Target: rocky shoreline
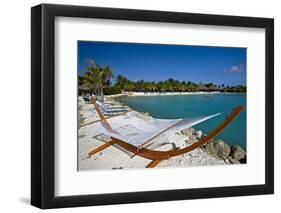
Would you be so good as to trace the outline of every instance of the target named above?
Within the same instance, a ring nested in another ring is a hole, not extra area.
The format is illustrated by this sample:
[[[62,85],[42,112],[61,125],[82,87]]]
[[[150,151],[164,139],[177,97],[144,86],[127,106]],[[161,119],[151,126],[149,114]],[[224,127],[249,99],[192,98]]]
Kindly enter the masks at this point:
[[[220,140],[217,140],[211,139],[208,143],[201,147],[202,151],[207,153],[216,158],[218,158],[218,160],[222,160],[227,164],[245,164],[247,161],[246,152],[243,148],[238,145],[231,145],[231,146],[224,141],[219,139]],[[202,138],[207,136],[207,134],[205,134],[200,130],[196,130],[192,127],[186,129],[181,131],[181,134],[188,137],[188,139],[186,139],[184,144],[175,144],[181,148],[184,148],[197,142]],[[188,92],[184,93],[180,93],[183,94],[215,94],[219,94],[220,92]],[[120,104],[120,102],[115,99],[117,97],[110,97],[110,100]],[[146,116],[150,116],[148,112],[138,112]],[[141,94],[136,95],[141,97]],[[170,95],[170,93],[166,94]]]
[[[243,148],[238,145],[230,145],[225,142],[226,141],[221,140],[217,140],[211,139],[207,144],[201,147],[202,151],[206,152],[212,156],[224,161],[227,164],[245,164],[247,161],[246,152]],[[202,137],[206,137],[208,135],[204,134],[201,130],[195,130],[195,129],[191,127],[181,131],[181,135],[182,134],[188,137],[185,144],[177,144],[181,148],[183,148],[194,143],[198,142]],[[206,94],[204,95],[217,94],[230,94],[232,93],[224,92],[226,93],[218,92],[182,92],[184,93],[179,93],[177,94],[186,95],[192,95],[196,94],[199,95]],[[134,93],[128,96],[158,95],[160,95],[156,93],[154,94]],[[116,96],[109,96],[110,100],[112,100],[119,104],[121,103],[116,99],[115,98],[119,97],[120,94]],[[150,116],[148,112],[138,112],[147,116]],[[175,93],[166,93],[162,95],[175,95]],[[129,94],[121,94],[121,96],[127,95]]]
[[[246,151],[242,149],[239,145],[233,145],[231,146],[222,140],[217,140],[211,139],[208,143],[201,147],[202,150],[208,153],[213,156],[225,161],[225,163],[230,164],[244,164],[247,162]],[[194,128],[188,128],[186,129],[181,131],[182,134],[188,137],[188,138],[185,142],[190,145],[191,145],[197,142],[208,135],[204,134],[201,130],[196,131]]]

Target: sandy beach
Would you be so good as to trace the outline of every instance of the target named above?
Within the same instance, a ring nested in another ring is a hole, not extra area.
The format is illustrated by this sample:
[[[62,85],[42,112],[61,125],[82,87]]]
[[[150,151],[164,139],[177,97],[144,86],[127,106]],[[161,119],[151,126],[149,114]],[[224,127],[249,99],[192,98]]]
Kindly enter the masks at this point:
[[[208,92],[200,91],[198,92],[123,92],[122,94],[110,95],[106,96],[109,98],[113,98],[123,96],[162,96],[179,95],[210,95],[219,94],[223,93],[219,91]],[[226,92],[224,92],[224,94],[229,94]]]
[[[78,131],[79,139],[78,138],[79,156],[79,170],[94,170],[105,169],[144,168],[152,161],[138,156],[131,157],[133,154],[125,152],[119,148],[114,146],[111,146],[89,158],[87,153],[110,140],[110,138],[104,134],[102,134],[102,126],[98,119],[100,119],[92,103],[86,103],[79,97],[79,121],[80,127]],[[176,167],[180,166],[184,167],[188,166],[211,165],[221,165],[230,164],[228,159],[219,158],[218,156],[211,154],[203,148],[199,148],[191,152],[175,157],[160,162],[156,167]],[[170,150],[175,146],[181,148],[186,147],[198,141],[202,134],[202,132],[194,130],[193,128],[189,128],[177,133],[170,133],[168,132],[153,140],[158,140],[156,144],[161,144],[157,147],[154,147],[155,150]],[[124,131],[132,125],[141,126],[145,126],[154,122],[156,119],[146,114],[130,110],[126,113],[124,113],[114,116],[108,116],[107,119],[111,126],[115,129],[123,129]],[[111,95],[106,98],[106,101],[115,102]]]

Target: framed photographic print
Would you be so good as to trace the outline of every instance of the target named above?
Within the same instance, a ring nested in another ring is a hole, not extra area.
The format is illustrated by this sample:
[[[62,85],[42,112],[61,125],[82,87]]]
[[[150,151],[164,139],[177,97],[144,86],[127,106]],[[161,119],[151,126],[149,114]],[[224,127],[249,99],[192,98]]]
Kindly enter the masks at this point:
[[[260,18],[138,10],[42,4],[31,8],[32,70],[32,107],[31,204],[41,208],[51,208],[144,202],[268,194],[274,193],[274,20],[269,18]]]

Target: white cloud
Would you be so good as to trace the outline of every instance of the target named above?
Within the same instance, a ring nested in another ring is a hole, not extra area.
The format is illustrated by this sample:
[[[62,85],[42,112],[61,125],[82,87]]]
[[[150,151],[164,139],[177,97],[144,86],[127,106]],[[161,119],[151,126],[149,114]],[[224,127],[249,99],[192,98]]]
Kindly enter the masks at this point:
[[[243,64],[238,64],[240,65],[235,65],[229,68],[225,68],[225,73],[240,73],[244,71],[244,67]]]

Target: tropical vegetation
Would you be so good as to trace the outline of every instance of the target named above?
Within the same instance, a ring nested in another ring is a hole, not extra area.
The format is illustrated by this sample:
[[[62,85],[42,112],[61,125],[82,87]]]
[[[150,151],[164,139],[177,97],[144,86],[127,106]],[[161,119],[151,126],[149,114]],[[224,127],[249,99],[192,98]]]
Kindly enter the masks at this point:
[[[171,78],[164,81],[146,81],[142,80],[134,81],[130,80],[122,75],[118,75],[114,78],[113,74],[113,70],[108,66],[102,67],[98,65],[95,61],[90,61],[90,64],[84,74],[79,76],[78,82],[79,86],[79,93],[92,93],[102,97],[102,101],[104,98],[104,94],[108,95],[113,94],[118,94],[124,92],[187,92],[210,91],[231,92],[235,92],[242,93],[246,92],[246,87],[242,85],[232,86],[227,86],[223,84],[219,85],[212,83],[197,83],[190,81],[182,81],[176,80]],[[112,80],[114,80],[114,84],[112,84]]]
[[[113,72],[111,68],[109,66],[103,67],[99,66],[95,61],[91,60],[89,63],[89,68],[88,66],[87,70],[83,76],[79,76],[79,90],[80,90],[92,93],[98,95],[102,98],[102,102],[104,99],[104,90],[105,88],[109,88],[110,84],[110,80],[111,80],[113,76]]]

